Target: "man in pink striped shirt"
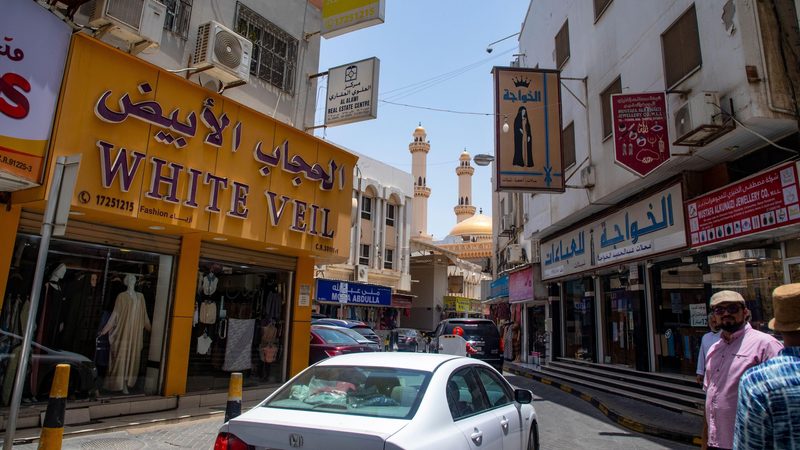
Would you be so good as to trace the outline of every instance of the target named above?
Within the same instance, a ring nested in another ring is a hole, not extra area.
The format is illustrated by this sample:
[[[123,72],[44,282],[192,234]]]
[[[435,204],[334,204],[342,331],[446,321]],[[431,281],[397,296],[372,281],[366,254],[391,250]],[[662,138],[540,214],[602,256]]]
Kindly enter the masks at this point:
[[[703,388],[706,392],[705,415],[705,426],[703,432],[703,449],[732,449],[738,396],[738,387],[740,378],[747,369],[763,362],[776,355],[783,348],[782,344],[770,335],[753,329],[745,318],[749,313],[743,297],[737,292],[725,290],[716,293],[711,297],[710,304],[711,309],[718,319],[718,324],[721,329],[721,339],[711,347],[706,358],[706,368]]]

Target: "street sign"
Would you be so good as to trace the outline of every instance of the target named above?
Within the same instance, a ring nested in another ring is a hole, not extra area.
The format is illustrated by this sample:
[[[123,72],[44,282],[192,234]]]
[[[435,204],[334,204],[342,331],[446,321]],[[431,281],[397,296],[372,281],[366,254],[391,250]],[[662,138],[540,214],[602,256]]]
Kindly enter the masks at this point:
[[[643,178],[670,159],[669,139],[666,112],[666,94],[662,92],[655,93],[623,94],[616,94],[611,96],[611,105],[613,124],[613,138],[616,163]]]

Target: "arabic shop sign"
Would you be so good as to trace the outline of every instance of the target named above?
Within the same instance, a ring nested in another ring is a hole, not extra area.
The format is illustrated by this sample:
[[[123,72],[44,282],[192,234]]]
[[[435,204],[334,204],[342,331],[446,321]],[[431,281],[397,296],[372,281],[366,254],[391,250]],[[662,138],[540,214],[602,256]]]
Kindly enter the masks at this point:
[[[611,103],[613,123],[613,139],[615,150],[615,162],[639,176],[644,177],[670,159],[670,155],[667,120],[666,95],[663,91],[655,93],[625,94],[615,94],[611,96]]]
[[[322,11],[322,35],[326,39],[363,28],[378,24],[383,23],[385,18],[385,0],[324,0]]]
[[[542,274],[543,280],[559,277],[591,269],[681,248],[687,246],[682,205],[682,185],[678,183],[643,200],[627,206],[614,213],[583,227],[542,243],[541,248]]]
[[[0,17],[0,27],[3,39],[0,43],[0,171],[5,179],[13,180],[13,186],[0,189],[10,191],[29,187],[40,184],[61,82],[71,33],[71,28],[40,5],[28,0],[8,0]]]
[[[509,296],[509,278],[507,274],[505,274],[500,277],[496,279],[491,281],[490,288],[490,298],[505,297]]]
[[[498,191],[511,190],[534,192],[565,192],[565,183],[562,168],[563,157],[561,138],[560,76],[558,71],[538,69],[528,69],[504,67],[494,67],[495,131],[496,178]],[[509,128],[508,132],[503,132],[502,127],[507,123]]]
[[[527,266],[526,268],[512,273],[509,276],[509,302],[511,303],[531,300],[534,298],[532,268]]]
[[[377,101],[379,70],[379,59],[374,57],[332,68],[328,72],[328,88],[326,98],[325,126],[329,126],[350,123],[377,118]]]
[[[346,256],[349,242],[348,230],[351,204],[351,172],[356,160],[353,155],[176,76],[84,36],[74,36],[53,147],[55,156],[77,152],[84,153],[72,209],[138,219],[127,222],[133,227],[157,223],[230,236],[328,256]]]
[[[481,305],[479,300],[474,300],[469,298],[458,296],[444,296],[443,299],[444,308],[448,311],[454,311],[458,313],[477,313],[481,311]]]
[[[382,286],[358,283],[344,281],[321,279],[317,279],[317,300],[324,302],[333,302],[351,305],[382,306],[390,306],[392,299],[391,288]]]
[[[750,235],[785,226],[800,223],[800,206],[798,198],[798,169],[794,162],[779,166],[686,202],[686,212],[689,222],[689,230],[691,245],[697,247]]]

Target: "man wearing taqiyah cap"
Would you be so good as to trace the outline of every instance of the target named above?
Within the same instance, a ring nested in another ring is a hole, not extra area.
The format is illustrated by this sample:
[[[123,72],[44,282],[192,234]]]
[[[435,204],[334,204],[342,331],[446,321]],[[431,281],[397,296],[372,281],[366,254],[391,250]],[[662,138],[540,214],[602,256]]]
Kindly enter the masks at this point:
[[[711,346],[706,357],[706,368],[703,388],[706,392],[705,413],[702,449],[733,449],[739,381],[746,370],[775,356],[783,347],[779,341],[768,334],[753,329],[746,319],[750,313],[741,294],[734,291],[724,290],[713,294],[710,300],[710,308],[715,315],[721,331],[721,339]]]
[[[785,348],[775,357],[766,362],[747,371],[740,382],[735,430],[734,448],[743,449],[789,449],[800,448],[800,377],[800,283],[782,285],[775,289],[772,297],[774,316],[769,323],[769,328],[781,334],[784,340]]]

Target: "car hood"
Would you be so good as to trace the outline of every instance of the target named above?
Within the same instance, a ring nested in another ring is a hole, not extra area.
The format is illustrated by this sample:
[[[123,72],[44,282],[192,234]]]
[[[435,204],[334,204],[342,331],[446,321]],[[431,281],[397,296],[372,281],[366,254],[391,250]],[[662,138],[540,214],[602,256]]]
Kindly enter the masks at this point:
[[[409,420],[368,417],[321,412],[298,411],[276,408],[256,407],[232,420],[228,424],[228,431],[249,444],[257,447],[276,448],[290,448],[290,442],[296,443],[302,436],[302,447],[310,449],[338,449],[383,450],[384,441],[407,425]]]

